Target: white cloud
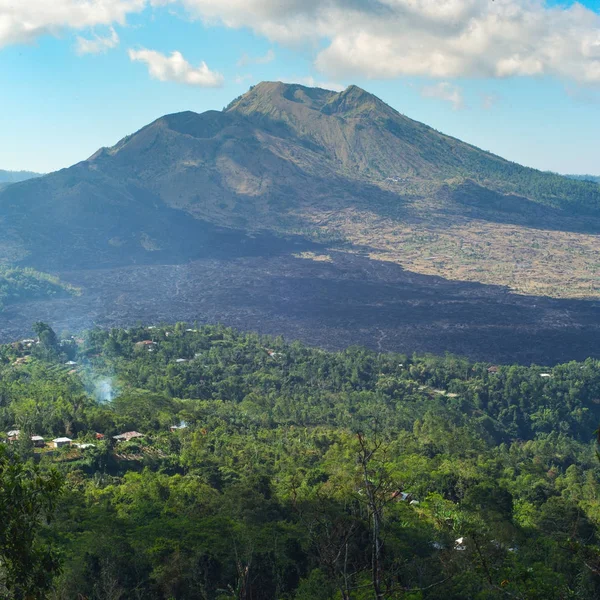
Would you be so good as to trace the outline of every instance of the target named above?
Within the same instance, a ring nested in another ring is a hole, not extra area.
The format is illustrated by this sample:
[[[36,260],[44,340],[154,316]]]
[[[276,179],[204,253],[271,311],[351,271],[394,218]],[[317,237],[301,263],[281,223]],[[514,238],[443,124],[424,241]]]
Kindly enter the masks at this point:
[[[76,51],[78,55],[91,54],[98,54],[103,53],[118,46],[119,42],[119,37],[115,30],[111,26],[109,35],[104,37],[94,34],[92,39],[82,37],[78,36],[76,40]]]
[[[572,0],[552,4],[545,0],[0,0],[0,47],[13,43],[27,43],[42,35],[57,35],[67,29],[81,30],[124,23],[128,15],[149,7],[180,6],[193,18],[200,18],[208,25],[217,23],[233,28],[246,27],[274,42],[289,44],[304,44],[316,51],[315,65],[326,79],[373,78],[393,78],[405,75],[428,76],[443,80],[458,77],[527,77],[548,75],[578,83],[600,84],[600,14]],[[98,38],[82,39],[80,49],[105,49]],[[270,61],[272,54],[258,58]]]
[[[181,52],[175,51],[168,56],[156,51],[145,49],[136,50],[130,49],[128,53],[130,60],[142,62],[147,65],[149,73],[152,77],[161,81],[170,81],[204,87],[219,87],[223,84],[224,78],[220,73],[210,70],[204,60],[196,68],[186,61]]]
[[[271,48],[264,56],[252,57],[245,53],[241,57],[237,64],[238,67],[244,67],[251,64],[266,64],[271,63],[275,58],[275,53]]]
[[[459,110],[465,107],[461,90],[456,86],[448,82],[442,82],[429,86],[424,86],[421,90],[421,96],[428,98],[436,98],[451,103],[454,110]]]
[[[600,83],[600,15],[578,3],[551,5],[544,0],[220,0],[178,0],[191,15],[200,17],[208,24],[217,22],[233,28],[249,27],[270,40],[290,44],[305,43],[326,45],[316,56],[316,65],[321,72],[332,78],[366,77],[371,78],[392,78],[404,75],[430,76],[442,79],[457,77],[501,77],[550,75],[583,83]]]
[[[17,43],[30,43],[38,37],[46,34],[57,35],[66,29],[82,30],[91,27],[125,23],[127,15],[143,10],[146,4],[146,0],[0,0],[0,47]]]

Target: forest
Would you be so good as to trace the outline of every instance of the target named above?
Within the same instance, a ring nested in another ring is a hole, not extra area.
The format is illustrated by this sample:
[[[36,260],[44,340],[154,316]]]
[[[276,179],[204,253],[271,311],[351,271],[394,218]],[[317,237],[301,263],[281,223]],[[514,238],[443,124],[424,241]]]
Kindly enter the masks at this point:
[[[600,361],[590,359],[551,367],[474,363],[460,357],[378,353],[355,346],[336,353],[221,326],[175,325],[56,334],[48,324],[35,323],[36,338],[0,346],[0,492],[0,598],[12,599],[93,600],[157,599],[245,600],[488,599],[591,599],[600,597],[600,465],[596,435],[600,416]]]

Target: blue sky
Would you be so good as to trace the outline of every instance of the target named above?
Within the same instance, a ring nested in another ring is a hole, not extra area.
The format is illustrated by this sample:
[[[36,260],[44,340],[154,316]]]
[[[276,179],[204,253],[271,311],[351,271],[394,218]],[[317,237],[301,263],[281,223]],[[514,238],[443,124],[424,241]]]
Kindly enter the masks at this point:
[[[111,145],[163,114],[186,110],[220,109],[253,84],[263,80],[285,80],[340,89],[352,83],[373,92],[402,113],[466,141],[520,163],[553,171],[600,174],[600,0],[588,0],[581,5],[533,0],[481,0],[420,0],[419,15],[406,13],[406,0],[382,0],[376,12],[368,0],[332,0],[327,13],[312,0],[282,0],[275,9],[269,0],[157,0],[86,0],[90,17],[76,13],[76,0],[53,0],[62,10],[40,17],[40,0],[22,0],[19,9],[9,0],[0,0],[0,168],[51,171],[70,165],[91,155],[98,147]],[[417,19],[426,49],[409,38]],[[177,67],[172,60],[174,51],[182,55]],[[469,34],[479,29],[465,42],[467,22]],[[100,4],[103,12],[91,15]],[[433,7],[445,5],[438,14]]]

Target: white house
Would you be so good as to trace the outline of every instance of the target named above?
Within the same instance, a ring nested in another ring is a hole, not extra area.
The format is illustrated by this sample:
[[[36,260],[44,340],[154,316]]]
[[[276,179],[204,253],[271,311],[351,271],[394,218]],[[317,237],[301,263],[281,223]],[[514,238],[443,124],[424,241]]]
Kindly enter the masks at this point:
[[[65,437],[61,437],[53,440],[54,446],[55,448],[59,448],[67,446],[70,446],[72,441],[70,438]]]

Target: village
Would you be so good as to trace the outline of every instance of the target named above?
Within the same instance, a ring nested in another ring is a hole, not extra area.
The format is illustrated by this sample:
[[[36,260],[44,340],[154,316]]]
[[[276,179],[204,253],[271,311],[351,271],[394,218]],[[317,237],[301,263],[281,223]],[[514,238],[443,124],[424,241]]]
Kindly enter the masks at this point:
[[[96,448],[98,442],[107,442],[112,440],[112,444],[117,445],[125,442],[129,442],[142,439],[147,437],[146,435],[136,431],[128,431],[112,436],[109,441],[104,434],[97,432],[90,434],[85,434],[75,440],[65,436],[57,437],[53,439],[46,439],[45,437],[35,434],[28,434],[17,429],[7,431],[4,437],[0,437],[0,443],[4,443],[10,445],[14,445],[25,440],[29,441],[31,446],[37,454],[43,453],[47,455],[51,455],[56,451],[68,449],[78,451],[79,453],[71,453],[71,458],[78,458],[80,454],[90,449]],[[171,433],[187,429],[187,424],[183,422],[171,426],[168,431]]]

